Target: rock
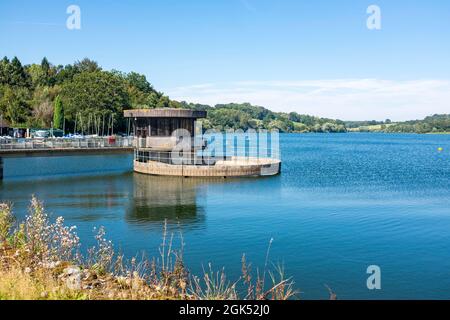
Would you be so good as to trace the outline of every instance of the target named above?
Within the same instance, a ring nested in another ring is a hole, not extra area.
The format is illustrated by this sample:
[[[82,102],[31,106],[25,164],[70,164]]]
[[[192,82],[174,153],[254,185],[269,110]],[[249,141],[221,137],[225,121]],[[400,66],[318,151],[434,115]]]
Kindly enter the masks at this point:
[[[90,272],[86,270],[87,271],[83,271],[82,276],[83,280],[88,281],[86,280],[91,280],[93,278]]]
[[[67,287],[71,290],[81,290],[81,281],[82,273],[79,267],[73,266],[71,266],[64,269],[62,276],[65,282]]]
[[[55,261],[57,262],[48,262],[43,264],[43,267],[47,269],[53,269],[59,266],[62,263],[59,261]]]
[[[96,279],[96,280],[91,281],[89,285],[93,288],[98,288],[102,287],[102,282],[100,280]]]

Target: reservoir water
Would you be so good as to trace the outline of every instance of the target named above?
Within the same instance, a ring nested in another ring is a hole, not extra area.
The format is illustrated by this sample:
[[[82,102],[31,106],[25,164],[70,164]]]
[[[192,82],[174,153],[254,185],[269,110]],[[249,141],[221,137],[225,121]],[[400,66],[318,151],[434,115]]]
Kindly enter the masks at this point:
[[[132,156],[120,155],[50,158],[4,159],[5,180],[0,183],[0,200],[14,203],[14,213],[20,218],[25,217],[32,193],[45,202],[46,209],[54,217],[63,216],[69,225],[76,225],[82,242],[87,245],[93,245],[93,227],[105,226],[107,235],[125,255],[133,256],[144,251],[150,256],[156,256],[161,242],[163,225],[166,218],[170,232],[183,235],[185,261],[192,272],[198,274],[210,261],[216,269],[224,268],[230,280],[238,279],[241,271],[241,257],[244,252],[255,268],[263,268],[267,248],[272,237],[270,261],[283,263],[287,274],[293,277],[302,299],[328,299],[327,284],[342,299],[450,299],[450,135],[350,134],[281,134],[282,174],[276,177],[214,180],[155,177],[132,173]],[[381,269],[381,290],[368,290],[366,268],[377,264]]]

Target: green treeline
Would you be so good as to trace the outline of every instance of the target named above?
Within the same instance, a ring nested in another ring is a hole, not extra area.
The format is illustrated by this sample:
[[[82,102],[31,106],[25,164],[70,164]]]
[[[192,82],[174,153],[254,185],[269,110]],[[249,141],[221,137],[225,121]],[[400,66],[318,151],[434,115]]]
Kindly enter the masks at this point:
[[[100,125],[105,132],[112,127],[117,131],[125,131],[125,122],[123,118],[123,109],[145,107],[151,108],[160,107],[180,107],[162,94],[154,89],[144,76],[133,72],[129,73],[124,73],[117,71],[105,71],[94,61],[85,59],[66,66],[58,65],[52,65],[45,57],[40,64],[23,65],[16,56],[11,61],[6,57],[0,61],[0,115],[14,127],[49,128],[52,124],[56,128],[65,127],[66,132],[73,132],[76,126],[78,132],[90,133],[99,132]]]
[[[346,122],[347,131],[368,132],[404,133],[417,133],[421,134],[428,133],[446,133],[450,132],[450,114],[434,114],[436,115],[429,116],[422,120],[414,120],[394,123],[388,119],[385,121],[352,121]]]
[[[125,73],[118,71],[105,71],[95,62],[86,58],[69,65],[52,65],[45,57],[40,64],[23,65],[16,57],[10,61],[6,56],[0,63],[0,111],[4,118],[16,127],[49,128],[53,124],[54,128],[65,128],[67,132],[74,132],[75,126],[78,132],[91,133],[108,132],[112,125],[116,131],[126,131],[126,122],[123,118],[123,110],[131,108],[190,108],[208,111],[208,118],[202,122],[205,129],[244,129],[253,128],[278,129],[283,132],[346,132],[344,122],[330,119],[325,119],[293,113],[276,113],[262,107],[253,106],[249,104],[233,104],[210,106],[173,101],[154,89],[145,76],[135,72]]]
[[[295,112],[287,113],[277,113],[260,106],[254,106],[248,103],[237,104],[233,103],[227,104],[218,104],[213,107],[211,106],[181,102],[182,107],[197,110],[206,110],[208,113],[208,118],[203,121],[203,128],[208,129],[213,128],[221,130],[228,129],[241,129],[245,130],[250,128],[257,129],[277,129],[281,132],[346,132],[344,121],[316,117],[307,115],[301,115]]]
[[[408,121],[400,123],[397,123],[387,127],[385,131],[387,132],[410,133],[437,133],[450,132],[450,114],[444,114],[442,115],[435,115],[426,117],[424,120],[420,120]]]
[[[213,106],[174,101],[155,89],[144,75],[135,72],[125,73],[116,70],[108,71],[102,69],[96,62],[86,58],[69,65],[53,65],[45,58],[38,64],[23,65],[16,56],[11,61],[6,57],[0,60],[0,116],[14,127],[45,128],[65,128],[66,132],[96,133],[123,132],[127,131],[127,124],[123,116],[123,109],[140,108],[186,108],[208,111],[208,118],[203,121],[203,128],[208,129],[214,128],[219,130],[230,129],[277,129],[283,132],[336,132],[359,131],[408,132],[426,133],[431,132],[450,132],[449,115],[436,115],[422,120],[394,123],[389,120],[381,122],[374,121],[356,122],[315,117],[296,113],[273,112],[266,108],[245,103],[239,104],[220,104]]]

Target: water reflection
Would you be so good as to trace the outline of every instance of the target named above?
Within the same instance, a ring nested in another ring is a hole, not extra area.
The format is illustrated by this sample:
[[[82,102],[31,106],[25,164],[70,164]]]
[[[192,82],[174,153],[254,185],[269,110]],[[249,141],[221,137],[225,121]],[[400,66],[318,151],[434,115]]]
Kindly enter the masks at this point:
[[[0,183],[0,201],[6,201],[14,203],[15,214],[20,219],[24,218],[27,213],[30,200],[33,194],[45,202],[45,208],[53,216],[63,216],[69,224],[89,223],[89,229],[92,225],[109,224],[123,220],[129,226],[160,232],[164,221],[168,221],[170,227],[179,225],[185,230],[206,229],[206,200],[209,193],[217,194],[227,190],[234,190],[238,184],[240,188],[253,188],[253,183],[267,181],[264,177],[259,179],[245,178],[234,179],[210,178],[192,178],[153,176],[133,173],[97,176],[92,175],[68,176],[39,176],[29,177],[27,181],[11,179]]]
[[[206,228],[206,201],[209,192],[216,193],[221,190],[238,188],[250,189],[254,188],[254,183],[262,183],[269,182],[269,178],[265,179],[245,178],[231,178],[227,179],[219,178],[192,178],[159,176],[155,176],[133,173],[133,195],[126,210],[125,217],[125,221],[130,224],[150,229],[157,229],[157,232],[161,232],[161,227],[166,219],[169,227],[174,227],[180,225],[184,230],[195,229],[202,229]]]
[[[17,217],[21,220],[27,214],[28,208],[32,195],[36,195],[39,199],[44,201],[46,211],[50,213],[53,218],[56,216],[63,216],[68,223],[89,222],[104,220],[103,221],[121,220],[123,216],[123,209],[128,203],[132,186],[132,174],[114,175],[70,177],[61,177],[60,179],[41,177],[38,179],[31,178],[27,181],[18,181],[14,180],[5,182],[0,185],[0,201],[6,201],[14,204],[14,211]]]
[[[181,223],[185,227],[198,227],[204,223],[205,217],[205,211],[203,206],[197,203],[197,197],[201,197],[203,192],[197,187],[205,182],[199,179],[188,179],[180,177],[169,177],[145,175],[137,173],[133,175],[133,197],[129,203],[125,218],[128,223],[149,227],[156,226],[160,232],[162,222],[167,219],[169,224]]]

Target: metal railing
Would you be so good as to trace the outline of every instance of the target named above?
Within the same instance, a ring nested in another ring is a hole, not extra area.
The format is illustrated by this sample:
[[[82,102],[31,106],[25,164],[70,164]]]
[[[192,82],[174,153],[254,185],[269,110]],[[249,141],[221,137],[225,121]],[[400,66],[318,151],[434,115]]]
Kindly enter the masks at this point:
[[[259,149],[257,153],[251,152],[247,149],[241,150],[235,150],[231,152],[216,154],[199,150],[191,152],[184,152],[182,151],[174,153],[170,151],[152,151],[135,149],[134,156],[135,161],[145,163],[151,161],[174,165],[184,165],[213,166],[217,164],[256,164],[266,164],[272,160],[275,162],[281,158],[279,152],[273,152],[273,150],[263,150]]]
[[[79,149],[124,148],[130,148],[134,147],[134,137],[90,137],[88,138],[0,138],[0,150],[25,150],[48,149]]]

